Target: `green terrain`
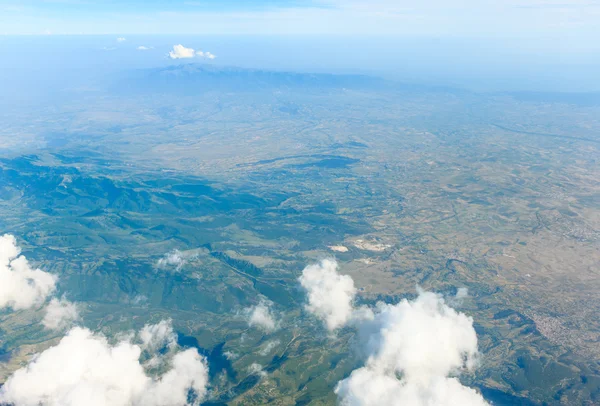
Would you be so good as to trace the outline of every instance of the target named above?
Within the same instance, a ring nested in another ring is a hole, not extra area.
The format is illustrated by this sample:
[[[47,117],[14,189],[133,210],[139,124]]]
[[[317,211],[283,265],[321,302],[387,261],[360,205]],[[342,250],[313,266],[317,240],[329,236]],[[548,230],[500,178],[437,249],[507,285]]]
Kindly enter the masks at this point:
[[[600,103],[577,103],[549,98],[388,85],[363,77],[248,74],[253,86],[237,92],[235,71],[224,71],[215,85],[194,93],[207,80],[162,87],[171,76],[151,71],[143,79],[157,82],[156,89],[144,89],[134,81],[127,96],[117,90],[83,91],[25,112],[15,105],[0,117],[0,233],[14,234],[30,262],[60,277],[59,292],[82,305],[83,326],[111,335],[171,317],[181,345],[196,347],[208,357],[211,375],[209,404],[335,405],[334,385],[362,363],[354,351],[355,331],[344,328],[333,338],[303,308],[305,298],[296,281],[305,265],[332,255],[339,261],[341,272],[352,276],[359,289],[359,303],[391,302],[416,295],[416,285],[453,297],[459,288],[468,288],[468,296],[452,306],[474,318],[481,355],[477,369],[460,377],[495,404],[597,404],[600,400],[600,202]],[[40,309],[0,313],[0,383],[33,354],[55,343],[63,334],[42,329]],[[248,326],[241,311],[265,298],[271,301],[281,327],[270,334]],[[183,259],[179,265],[157,263],[176,249]],[[266,377],[248,371],[252,363],[262,364]]]

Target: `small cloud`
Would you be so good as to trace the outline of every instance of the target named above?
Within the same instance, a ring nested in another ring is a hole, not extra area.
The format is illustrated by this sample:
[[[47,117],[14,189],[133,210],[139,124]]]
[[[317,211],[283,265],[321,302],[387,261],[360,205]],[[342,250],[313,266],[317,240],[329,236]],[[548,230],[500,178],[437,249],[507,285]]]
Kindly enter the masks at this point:
[[[171,320],[163,320],[158,323],[153,325],[147,324],[139,331],[139,337],[142,343],[142,348],[151,352],[156,352],[165,348],[171,349],[177,346],[176,337],[173,329]]]
[[[139,295],[139,294],[131,298],[130,303],[133,305],[139,306],[146,305],[148,301],[148,298],[144,295]]]
[[[193,58],[195,55],[195,51],[191,48],[187,48],[180,44],[179,45],[175,45],[173,46],[173,50],[169,52],[168,56],[172,59],[186,59]]]
[[[265,300],[261,300],[259,304],[255,306],[249,308],[243,309],[248,321],[249,326],[253,327],[257,327],[267,332],[271,332],[277,329],[277,325],[271,307],[272,303]]]
[[[280,341],[278,340],[270,340],[272,341],[268,341],[265,345],[258,353],[262,356],[266,356],[270,354],[273,349],[277,347],[280,343]]]
[[[17,246],[15,236],[6,234],[0,237],[0,309],[7,308],[18,310],[29,308],[43,304],[46,300],[55,290],[58,277],[38,269],[32,268],[27,260],[24,256],[20,255],[21,249]]]
[[[119,37],[115,40],[118,42],[125,42],[126,40],[127,39],[123,37]]]
[[[171,59],[188,59],[196,57],[208,59],[212,60],[216,58],[216,56],[210,52],[206,51],[202,51],[200,50],[196,51],[192,48],[187,48],[180,44],[173,46],[173,50],[168,54]]]
[[[239,356],[240,355],[236,353],[231,351],[225,351],[223,354],[227,360],[234,360],[238,358]]]
[[[79,310],[77,304],[69,301],[64,297],[60,299],[53,298],[46,307],[45,312],[46,312],[42,322],[45,328],[52,330],[64,330],[71,326],[76,321],[80,320]]]
[[[267,373],[263,370],[263,366],[257,363],[252,363],[248,368],[248,372],[251,374],[255,375],[259,375],[261,377],[266,377],[267,375]]]
[[[177,272],[181,270],[183,266],[187,263],[189,259],[193,259],[194,256],[187,255],[176,249],[166,254],[163,258],[160,258],[157,262],[157,267],[161,269],[169,269],[173,270]]]
[[[68,185],[72,183],[72,176],[70,175],[62,175],[62,180],[60,184],[59,183],[59,187],[68,188]]]
[[[353,310],[352,303],[356,293],[356,289],[352,277],[345,275],[341,275],[337,272],[338,266],[337,261],[330,259],[324,259],[320,263],[307,266],[303,271],[299,279],[301,285],[306,291],[308,295],[308,302],[306,309],[317,317],[325,322],[328,330],[332,331],[344,325],[352,316]]]
[[[196,56],[203,58],[210,59],[212,60],[216,58],[216,56],[210,52],[206,51],[207,52],[201,51],[196,51]]]
[[[141,45],[143,46],[139,46],[135,49],[142,51],[150,50],[154,48],[155,47],[149,47],[145,46]]]

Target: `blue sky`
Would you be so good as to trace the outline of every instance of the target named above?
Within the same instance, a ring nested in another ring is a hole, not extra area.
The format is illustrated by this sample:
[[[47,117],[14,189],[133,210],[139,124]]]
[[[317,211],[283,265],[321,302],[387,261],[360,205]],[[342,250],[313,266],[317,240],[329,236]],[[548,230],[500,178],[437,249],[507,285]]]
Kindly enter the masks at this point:
[[[0,34],[199,34],[356,35],[411,36],[432,37],[498,38],[536,40],[543,46],[551,46],[554,41],[585,49],[600,43],[600,0],[347,0],[177,0],[173,1],[141,0],[0,0]]]

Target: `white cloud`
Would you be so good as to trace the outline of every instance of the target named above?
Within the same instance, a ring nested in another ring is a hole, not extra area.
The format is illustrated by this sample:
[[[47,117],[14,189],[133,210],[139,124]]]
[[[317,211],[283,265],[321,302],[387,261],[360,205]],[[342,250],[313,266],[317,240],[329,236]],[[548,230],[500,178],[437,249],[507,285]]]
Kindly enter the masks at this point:
[[[356,370],[346,379],[338,383],[335,391],[344,405],[363,406],[387,404],[392,405],[459,405],[471,406],[488,404],[475,390],[462,385],[458,379],[452,376],[461,370],[473,368],[477,354],[477,338],[471,318],[447,306],[442,296],[429,292],[422,292],[415,301],[403,300],[395,305],[379,303],[371,320],[359,321],[358,326],[367,358],[365,366]]]
[[[45,328],[53,330],[63,330],[71,326],[74,322],[78,321],[80,317],[77,304],[69,301],[64,297],[60,299],[53,298],[45,309],[45,315],[42,322]]]
[[[249,326],[253,327],[257,327],[267,332],[271,332],[277,329],[277,324],[271,308],[272,304],[271,302],[265,300],[261,300],[257,305],[249,308],[243,309],[248,321]]]
[[[139,295],[139,294],[131,298],[130,303],[133,305],[138,306],[142,305],[142,306],[147,304],[148,300],[148,298],[144,295]]]
[[[171,351],[164,356],[168,358],[168,370],[160,376],[150,377],[139,360],[144,347],[133,342],[132,337],[124,338],[112,346],[102,334],[96,334],[85,328],[75,327],[55,346],[48,349],[38,355],[26,366],[16,371],[0,390],[0,403],[4,402],[22,406],[143,406],[179,406],[188,404],[188,394],[191,389],[197,396],[195,404],[199,404],[206,395],[208,380],[208,367],[204,358],[193,348],[182,351]],[[164,327],[154,328],[150,327],[146,331],[159,336],[164,333]],[[149,342],[156,342],[160,338],[152,338]]]
[[[259,352],[260,355],[265,356],[271,353],[272,350],[280,344],[280,341],[278,340],[270,340],[272,341],[268,341],[265,345]]]
[[[206,52],[205,55],[206,58],[211,59],[211,60],[216,58],[217,57],[213,54],[209,52]]]
[[[137,50],[144,51],[153,49],[153,47],[149,47],[145,46],[141,45],[143,46],[139,46],[138,45]]]
[[[224,355],[226,359],[230,360],[234,360],[238,358],[239,356],[240,355],[236,353],[231,351],[226,351],[222,354]]]
[[[180,59],[193,58],[195,55],[195,51],[191,48],[187,48],[180,44],[173,46],[173,50],[169,52],[169,57],[172,59]]]
[[[163,258],[159,259],[156,266],[163,269],[167,269],[171,268],[175,270],[175,271],[179,271],[187,261],[184,255],[178,250],[174,250],[171,252],[166,254]]]
[[[350,377],[340,382],[336,388],[336,393],[340,399],[340,403],[345,406],[378,406],[382,405],[395,406],[409,405],[414,406],[427,406],[431,405],[442,406],[483,406],[489,404],[474,390],[464,386],[455,378],[447,378],[433,377],[425,384],[417,383],[399,379],[391,374],[385,374],[367,367],[363,367],[352,372]]]
[[[352,278],[338,274],[336,261],[326,260],[318,264],[305,267],[300,280],[308,295],[307,310],[324,320],[330,331],[349,323],[357,328],[366,365],[352,372],[350,376],[337,384],[335,391],[342,405],[351,406],[405,405],[418,406],[450,406],[454,405],[473,406],[483,406],[488,404],[474,389],[463,386],[455,376],[462,370],[469,370],[474,367],[477,355],[477,338],[472,319],[448,306],[441,295],[420,291],[418,298],[413,301],[404,300],[394,305],[379,302],[375,308],[354,308],[352,302],[356,292]],[[460,296],[464,296],[465,290],[460,290]]]
[[[14,236],[6,234],[0,237],[0,309],[5,308],[11,308],[15,310],[29,308],[40,305],[53,293],[56,287],[57,278],[56,276],[38,269],[32,269],[25,256],[19,256],[21,250],[16,244],[16,240]]]
[[[196,51],[192,48],[187,48],[180,44],[173,46],[173,50],[168,54],[171,59],[188,59],[196,57],[210,59],[212,60],[216,58],[216,56],[210,52],[206,51],[202,51],[200,50]]]
[[[326,259],[319,263],[307,266],[303,271],[299,280],[303,288],[307,291],[308,297],[308,302],[306,309],[325,322],[328,329],[332,331],[339,327],[343,326],[352,316],[353,311],[352,302],[356,293],[356,289],[353,281],[351,277],[346,275],[340,275],[337,271],[338,266],[336,260]]]
[[[151,352],[155,352],[165,347],[172,349],[176,346],[176,337],[170,320],[163,320],[158,323],[151,325],[146,325],[140,330],[139,335],[142,342],[142,348]]]
[[[266,377],[267,375],[266,371],[263,370],[263,366],[257,363],[252,363],[248,368],[248,372],[255,375],[258,375],[262,377]]]
[[[125,42],[126,40],[127,39],[123,37],[119,37],[115,40],[118,42]]]

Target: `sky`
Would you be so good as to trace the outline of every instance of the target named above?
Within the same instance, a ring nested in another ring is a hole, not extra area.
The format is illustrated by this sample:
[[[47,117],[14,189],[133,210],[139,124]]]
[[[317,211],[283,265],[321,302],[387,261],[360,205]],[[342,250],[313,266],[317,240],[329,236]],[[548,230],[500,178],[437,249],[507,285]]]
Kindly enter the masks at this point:
[[[0,33],[9,34],[209,34],[379,35],[394,36],[435,36],[524,38],[557,39],[585,49],[599,40],[600,0],[395,0],[169,0],[0,0]]]
[[[104,0],[0,0],[0,52],[11,57],[0,60],[0,71],[19,71],[41,63],[50,68],[76,67],[142,67],[173,63],[166,56],[175,44],[206,51],[216,56],[213,63],[246,67],[315,71],[370,73],[407,80],[485,89],[562,90],[584,91],[600,89],[596,72],[600,70],[600,0],[260,0]],[[63,36],[86,36],[85,42]],[[144,47],[146,52],[135,52]]]

